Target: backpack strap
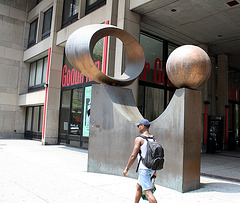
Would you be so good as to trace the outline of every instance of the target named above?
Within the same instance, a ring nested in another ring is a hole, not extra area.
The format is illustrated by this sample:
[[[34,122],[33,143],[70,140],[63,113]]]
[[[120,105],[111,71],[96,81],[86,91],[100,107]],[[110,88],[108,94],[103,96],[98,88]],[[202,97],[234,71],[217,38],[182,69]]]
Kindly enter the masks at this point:
[[[155,142],[156,140],[154,136],[150,137],[145,136],[141,135],[136,136],[139,137],[140,137],[148,141],[148,139],[153,139]]]
[[[139,167],[140,163],[143,158],[141,155],[141,150],[139,150],[140,159],[139,159],[136,171],[137,174]],[[156,141],[153,135],[153,137],[148,137],[141,135],[136,136],[139,137],[140,137],[148,141],[148,139],[154,139],[152,140]]]
[[[141,159],[142,161],[141,151],[141,149],[139,152],[140,158],[138,162],[137,169],[136,168],[136,172],[137,174],[139,167]]]

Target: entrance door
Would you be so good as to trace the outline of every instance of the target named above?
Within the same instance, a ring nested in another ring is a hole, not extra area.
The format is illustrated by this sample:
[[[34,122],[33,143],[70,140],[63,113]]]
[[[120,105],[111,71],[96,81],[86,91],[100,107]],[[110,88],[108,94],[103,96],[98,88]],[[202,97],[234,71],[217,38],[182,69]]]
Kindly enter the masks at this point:
[[[89,124],[88,126],[90,116],[91,94],[91,86],[86,87],[82,87],[70,90],[62,91],[61,104],[60,118],[59,129],[59,143],[84,148],[88,148],[89,130]]]

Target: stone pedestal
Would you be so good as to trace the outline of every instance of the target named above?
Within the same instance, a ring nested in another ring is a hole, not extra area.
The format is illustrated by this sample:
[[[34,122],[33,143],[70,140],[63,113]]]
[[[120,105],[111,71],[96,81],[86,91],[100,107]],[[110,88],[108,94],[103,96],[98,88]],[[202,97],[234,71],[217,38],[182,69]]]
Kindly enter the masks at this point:
[[[183,88],[177,90],[167,108],[157,119],[151,122],[150,131],[162,145],[165,151],[165,162],[164,169],[158,172],[157,184],[182,192],[198,189],[200,186],[200,163],[201,141],[201,93],[197,91]],[[142,117],[136,106],[131,90],[122,88],[103,85],[93,85],[92,94],[91,116],[90,127],[88,166],[88,171],[92,172],[113,174],[122,176],[122,173],[126,165],[133,148],[134,140],[138,133],[135,124],[140,121]],[[136,161],[129,171],[129,177],[137,178],[136,171]]]

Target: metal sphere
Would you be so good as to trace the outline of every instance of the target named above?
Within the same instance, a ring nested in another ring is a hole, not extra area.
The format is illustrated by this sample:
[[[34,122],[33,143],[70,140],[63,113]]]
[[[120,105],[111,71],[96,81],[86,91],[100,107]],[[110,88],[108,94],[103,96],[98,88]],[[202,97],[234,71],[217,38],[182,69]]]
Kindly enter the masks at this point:
[[[92,24],[80,28],[71,34],[66,43],[65,50],[66,55],[69,61],[73,67],[81,71],[81,73],[93,80],[100,83],[109,85],[120,86],[126,86],[131,84],[141,73],[144,67],[145,61],[144,53],[141,46],[135,38],[127,32],[121,29],[111,25],[101,24]],[[114,36],[122,41],[127,53],[127,62],[125,70],[123,74],[118,77],[113,77],[106,75],[98,69],[92,59],[94,46],[99,40],[106,36]]]
[[[202,85],[209,77],[211,73],[211,62],[209,57],[205,51],[199,47],[198,46],[188,45],[184,45],[174,50],[170,55],[167,61],[166,70],[168,76],[170,80],[176,87],[180,88],[185,87],[192,88],[196,88]]]

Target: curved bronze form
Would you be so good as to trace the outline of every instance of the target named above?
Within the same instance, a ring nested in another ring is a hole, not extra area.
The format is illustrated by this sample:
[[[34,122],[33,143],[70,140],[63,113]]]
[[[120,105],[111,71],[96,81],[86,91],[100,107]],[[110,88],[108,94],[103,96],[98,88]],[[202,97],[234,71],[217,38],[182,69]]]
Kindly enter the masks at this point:
[[[72,66],[80,70],[82,74],[97,82],[104,84],[116,86],[126,86],[132,84],[136,78],[140,75],[144,67],[145,60],[144,53],[140,45],[132,35],[125,31],[116,27],[111,25],[101,24],[94,24],[85,26],[77,30],[71,34],[67,41],[65,49],[66,55]],[[120,39],[123,43],[125,47],[127,54],[127,63],[126,68],[123,74],[118,77],[114,77],[108,76],[103,73],[99,70],[97,68],[93,61],[93,49],[98,40],[106,36],[114,36]]]

